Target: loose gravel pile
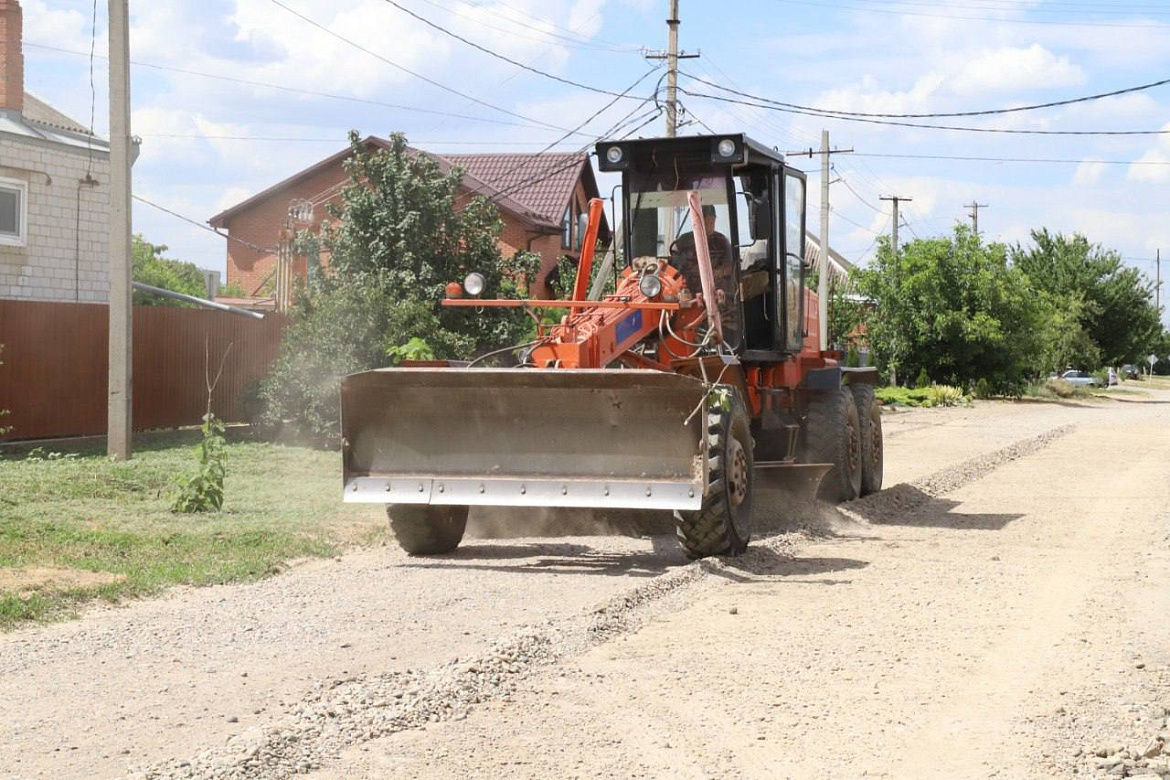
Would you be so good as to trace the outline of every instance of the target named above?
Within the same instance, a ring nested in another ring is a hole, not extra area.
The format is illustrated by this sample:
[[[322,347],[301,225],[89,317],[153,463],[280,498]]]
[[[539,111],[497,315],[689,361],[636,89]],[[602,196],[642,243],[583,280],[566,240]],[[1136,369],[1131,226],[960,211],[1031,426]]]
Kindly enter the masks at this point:
[[[350,745],[440,721],[463,720],[472,706],[491,700],[509,700],[519,682],[537,669],[638,628],[658,609],[667,609],[671,597],[680,597],[687,586],[729,567],[748,572],[769,570],[777,559],[792,555],[793,540],[780,536],[765,540],[731,563],[715,559],[698,561],[655,578],[585,613],[566,619],[526,627],[472,659],[454,659],[438,668],[321,681],[280,719],[265,727],[254,728],[230,739],[224,746],[208,750],[188,761],[172,761],[136,772],[133,777],[153,780],[163,778],[282,778],[312,771]]]
[[[1006,447],[941,470],[915,482],[900,484],[863,498],[838,506],[836,510],[854,519],[879,523],[904,518],[938,499],[984,477],[1007,463],[1032,455],[1073,432],[1076,426],[1069,424],[1054,428],[1037,436],[1017,441]]]

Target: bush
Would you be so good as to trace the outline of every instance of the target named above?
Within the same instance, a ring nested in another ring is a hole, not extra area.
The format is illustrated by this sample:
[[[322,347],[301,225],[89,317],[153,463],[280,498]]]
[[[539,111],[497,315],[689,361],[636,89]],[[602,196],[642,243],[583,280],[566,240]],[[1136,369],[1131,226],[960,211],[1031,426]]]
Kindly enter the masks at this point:
[[[532,322],[521,309],[496,309],[480,314],[469,308],[441,307],[446,285],[474,270],[484,276],[486,298],[520,298],[521,283],[538,269],[539,257],[526,251],[502,258],[498,241],[502,226],[496,206],[479,197],[461,204],[462,174],[457,168],[444,172],[434,158],[411,151],[401,133],[392,135],[390,148],[369,152],[355,132],[350,134],[352,154],[345,165],[351,181],[341,191],[341,202],[328,207],[332,220],[317,236],[306,232],[297,238],[297,250],[311,257],[327,250],[332,260],[328,272],[311,275],[297,296],[292,326],[286,331],[274,369],[259,391],[261,426],[319,444],[335,444],[339,437],[339,382],[347,374],[381,367],[407,359],[463,359],[525,341]]]
[[[983,400],[986,400],[991,398],[993,394],[990,384],[985,378],[981,378],[975,383],[974,394],[975,398]]]
[[[920,370],[915,383],[915,388],[920,389],[931,387],[931,381],[925,368],[920,369]]]

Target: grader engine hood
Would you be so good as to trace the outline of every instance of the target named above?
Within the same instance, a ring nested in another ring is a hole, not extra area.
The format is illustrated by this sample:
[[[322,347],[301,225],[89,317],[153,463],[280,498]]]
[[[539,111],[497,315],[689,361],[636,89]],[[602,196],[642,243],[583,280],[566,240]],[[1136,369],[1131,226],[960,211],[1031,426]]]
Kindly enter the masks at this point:
[[[345,501],[406,504],[665,509],[699,509],[703,495],[707,414],[693,414],[706,395],[702,383],[690,377],[657,371],[625,370],[401,368],[369,371],[345,377],[341,390]]]

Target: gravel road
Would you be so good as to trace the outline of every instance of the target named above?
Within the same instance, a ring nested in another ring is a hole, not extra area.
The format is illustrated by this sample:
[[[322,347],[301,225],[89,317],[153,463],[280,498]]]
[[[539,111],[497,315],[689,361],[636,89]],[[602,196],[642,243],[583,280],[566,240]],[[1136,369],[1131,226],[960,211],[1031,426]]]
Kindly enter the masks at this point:
[[[1018,777],[1170,773],[1160,749],[1170,735],[1170,506],[1170,391],[1083,405],[997,404],[886,415],[888,490],[835,511],[797,519],[738,559],[687,563],[670,537],[585,536],[472,540],[450,558],[409,560],[392,545],[297,567],[262,584],[174,591],[166,598],[91,611],[76,621],[0,637],[0,776],[23,777],[517,777]]]

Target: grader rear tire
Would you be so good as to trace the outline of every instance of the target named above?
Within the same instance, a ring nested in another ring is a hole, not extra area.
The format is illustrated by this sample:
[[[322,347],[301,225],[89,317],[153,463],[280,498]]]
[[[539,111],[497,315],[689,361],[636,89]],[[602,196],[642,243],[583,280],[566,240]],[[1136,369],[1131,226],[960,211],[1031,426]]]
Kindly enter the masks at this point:
[[[855,499],[860,496],[862,480],[862,462],[860,428],[857,406],[850,388],[842,386],[838,390],[821,393],[809,404],[806,434],[806,462],[831,464],[833,468],[823,479],[819,492],[821,500],[838,503]]]
[[[873,386],[869,384],[850,385],[858,412],[861,447],[862,475],[860,495],[865,496],[880,491],[882,486],[884,466],[884,453],[881,414]]]
[[[737,556],[746,549],[752,531],[753,445],[746,407],[737,390],[730,390],[729,409],[713,408],[708,410],[708,486],[700,510],[675,511],[676,535],[690,558],[694,559],[717,555]]]
[[[390,526],[401,548],[409,554],[419,556],[443,554],[454,551],[461,542],[466,526],[468,511],[467,506],[416,506],[387,504],[387,510]]]

